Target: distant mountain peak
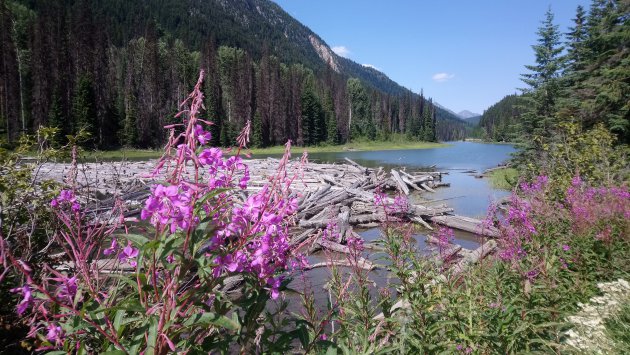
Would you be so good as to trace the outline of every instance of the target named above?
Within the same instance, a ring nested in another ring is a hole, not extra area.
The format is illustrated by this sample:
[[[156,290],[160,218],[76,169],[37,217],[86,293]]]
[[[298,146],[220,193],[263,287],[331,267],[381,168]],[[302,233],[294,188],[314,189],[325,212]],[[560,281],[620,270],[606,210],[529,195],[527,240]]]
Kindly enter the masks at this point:
[[[466,110],[460,111],[462,112],[457,113],[457,116],[465,120],[474,117],[480,116],[480,114],[474,113],[470,111]]]

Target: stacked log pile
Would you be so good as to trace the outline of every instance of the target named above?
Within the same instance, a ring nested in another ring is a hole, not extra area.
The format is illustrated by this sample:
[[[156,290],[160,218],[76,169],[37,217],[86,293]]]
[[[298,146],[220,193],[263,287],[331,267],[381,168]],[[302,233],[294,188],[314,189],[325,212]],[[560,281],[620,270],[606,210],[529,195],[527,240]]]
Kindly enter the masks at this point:
[[[345,164],[337,164],[309,163],[301,167],[299,161],[290,161],[288,171],[301,169],[292,186],[299,203],[297,215],[298,226],[305,231],[312,229],[314,234],[325,228],[331,220],[338,220],[338,225],[345,224],[342,236],[351,231],[351,227],[366,228],[376,226],[387,218],[391,221],[409,221],[421,224],[431,230],[430,222],[485,236],[496,237],[499,233],[493,228],[484,226],[481,221],[467,217],[454,215],[451,208],[443,204],[429,207],[417,204],[409,204],[406,209],[395,214],[386,216],[383,206],[375,206],[375,193],[396,190],[403,195],[409,195],[412,190],[431,192],[441,185],[442,172],[409,172],[393,169],[388,173],[383,168],[373,169],[364,167],[347,158]],[[126,202],[128,216],[139,213],[144,200],[148,197],[151,184],[160,178],[148,177],[155,165],[155,161],[128,162],[86,163],[79,165],[76,177],[78,187],[88,203],[88,211],[97,214],[111,207],[115,197]],[[275,175],[278,164],[278,159],[269,158],[247,160],[250,170],[250,185],[247,190],[256,191],[269,181],[270,177]],[[39,168],[39,178],[63,181],[71,170],[71,164],[48,163]],[[384,197],[383,204],[393,205],[396,201],[391,197]]]

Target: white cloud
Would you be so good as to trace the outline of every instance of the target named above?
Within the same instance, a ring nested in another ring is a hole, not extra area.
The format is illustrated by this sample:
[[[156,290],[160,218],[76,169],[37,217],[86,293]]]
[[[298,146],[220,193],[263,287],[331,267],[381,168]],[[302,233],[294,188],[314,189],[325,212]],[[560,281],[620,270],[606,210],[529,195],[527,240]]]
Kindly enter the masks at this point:
[[[347,47],[343,46],[335,46],[331,48],[333,52],[342,57],[347,57],[349,56],[351,52],[350,51]]]
[[[381,71],[381,69],[371,64],[361,64],[365,67],[371,68],[376,70]]]
[[[432,76],[432,79],[437,82],[445,82],[455,77],[455,74],[451,74],[443,72],[439,72],[441,73],[437,73]]]

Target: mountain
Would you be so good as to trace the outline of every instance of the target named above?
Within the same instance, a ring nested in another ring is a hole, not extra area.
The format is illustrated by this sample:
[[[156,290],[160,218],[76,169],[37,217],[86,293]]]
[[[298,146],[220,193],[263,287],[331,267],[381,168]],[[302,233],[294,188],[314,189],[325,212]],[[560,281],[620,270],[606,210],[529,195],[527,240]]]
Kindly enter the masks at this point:
[[[467,110],[460,111],[462,112],[457,113],[457,116],[465,120],[472,118],[472,117],[481,116],[480,114],[474,113],[471,112]]]
[[[469,123],[476,126],[477,125],[478,125],[482,116],[480,115],[476,115],[478,116],[471,116],[465,119],[464,120]]]
[[[208,73],[204,89],[208,118],[214,121],[214,144],[228,145],[247,119],[256,123],[260,145],[279,144],[289,139],[300,145],[316,144],[323,141],[338,142],[361,136],[386,138],[390,133],[399,133],[426,140],[461,138],[465,134],[464,123],[451,112],[433,105],[432,101],[401,86],[379,71],[339,56],[316,34],[286,13],[281,7],[269,0],[102,0],[0,0],[0,20],[3,45],[0,54],[0,79],[7,87],[3,90],[5,101],[0,104],[0,124],[9,140],[16,140],[23,127],[32,132],[41,125],[58,127],[60,140],[82,128],[92,134],[91,144],[101,147],[125,145],[143,147],[161,146],[166,138],[158,128],[168,123],[177,107],[194,84],[200,66]]]

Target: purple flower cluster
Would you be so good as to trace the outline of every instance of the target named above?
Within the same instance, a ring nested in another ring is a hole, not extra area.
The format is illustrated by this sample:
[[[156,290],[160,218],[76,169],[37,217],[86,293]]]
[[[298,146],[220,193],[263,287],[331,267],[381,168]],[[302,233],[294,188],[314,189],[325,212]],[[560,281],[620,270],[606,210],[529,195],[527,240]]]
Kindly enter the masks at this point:
[[[594,230],[599,240],[607,240],[611,236],[607,221],[620,220],[625,220],[626,222],[630,220],[630,193],[626,187],[589,187],[583,182],[579,176],[573,178],[571,186],[567,189],[566,198],[567,205],[571,213],[573,229],[578,233],[582,233]]]
[[[191,202],[193,198],[194,193],[190,187],[184,184],[167,186],[157,184],[152,186],[152,195],[146,200],[144,209],[141,212],[141,219],[150,219],[151,223],[157,227],[170,225],[171,234],[175,232],[177,228],[186,229],[191,225],[193,219]]]
[[[547,185],[549,181],[549,180],[548,176],[542,175],[537,177],[536,178],[536,179],[530,183],[526,182],[522,182],[519,187],[524,193],[529,194],[536,193],[542,191]]]
[[[57,283],[57,290],[55,294],[58,299],[66,304],[72,304],[77,293],[78,288],[77,281],[77,275],[69,278],[64,275],[58,275],[58,277],[51,279]]]
[[[501,249],[498,256],[505,261],[515,261],[522,258],[527,254],[524,249],[524,245],[532,240],[532,238],[537,232],[532,216],[532,205],[526,200],[521,198],[514,194],[511,199],[511,203],[506,216],[500,226],[501,235],[499,242]]]
[[[334,219],[330,219],[326,227],[322,232],[322,239],[332,241],[337,243],[341,242],[341,236],[340,236],[337,224]]]
[[[18,315],[22,315],[28,308],[32,306],[34,302],[34,298],[30,287],[27,283],[21,287],[12,289],[11,288],[11,292],[17,293],[21,293],[22,299],[17,306],[17,311]]]
[[[77,201],[74,192],[70,190],[62,190],[58,197],[54,198],[50,203],[52,208],[58,208],[64,206],[70,206],[73,212],[80,212],[80,205]]]
[[[374,195],[374,201],[376,206],[382,206],[386,214],[390,214],[405,213],[409,210],[409,202],[406,196],[397,195],[393,200],[387,196],[384,192],[377,188]]]
[[[273,299],[278,297],[278,292],[283,276],[275,276],[279,271],[286,270],[290,264],[289,233],[285,220],[297,211],[297,200],[293,198],[276,198],[270,189],[266,187],[257,193],[249,196],[241,207],[234,207],[232,211],[232,218],[219,229],[212,241],[209,251],[218,251],[223,245],[232,245],[243,246],[234,250],[227,250],[225,254],[218,256],[213,260],[216,264],[214,274],[218,277],[223,271],[234,272],[245,272],[254,273],[269,288]]]

